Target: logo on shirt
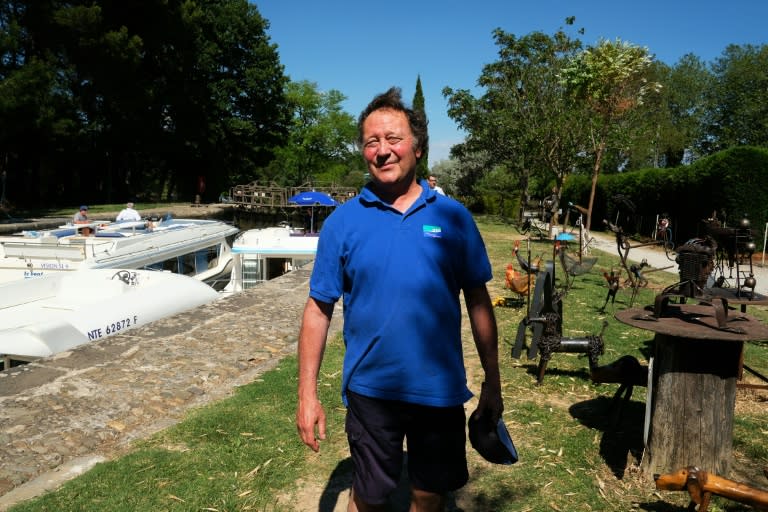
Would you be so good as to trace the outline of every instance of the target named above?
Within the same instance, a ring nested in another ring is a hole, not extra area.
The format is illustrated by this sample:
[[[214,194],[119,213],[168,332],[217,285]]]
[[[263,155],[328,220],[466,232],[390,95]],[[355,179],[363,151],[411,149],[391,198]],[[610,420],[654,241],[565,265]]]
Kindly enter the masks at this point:
[[[442,236],[441,227],[439,226],[427,225],[423,225],[423,237],[439,238]]]

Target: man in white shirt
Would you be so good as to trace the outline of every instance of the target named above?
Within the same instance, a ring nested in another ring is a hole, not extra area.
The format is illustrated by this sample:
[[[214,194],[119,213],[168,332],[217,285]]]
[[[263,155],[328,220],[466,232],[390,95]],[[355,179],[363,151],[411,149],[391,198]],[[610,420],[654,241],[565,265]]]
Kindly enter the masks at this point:
[[[428,181],[429,187],[433,189],[438,193],[442,195],[445,195],[445,193],[441,187],[437,185],[437,179],[435,175],[429,175],[428,177]]]
[[[126,221],[141,221],[141,217],[139,213],[134,209],[134,202],[128,202],[125,209],[121,210],[118,215],[116,219],[117,222]]]

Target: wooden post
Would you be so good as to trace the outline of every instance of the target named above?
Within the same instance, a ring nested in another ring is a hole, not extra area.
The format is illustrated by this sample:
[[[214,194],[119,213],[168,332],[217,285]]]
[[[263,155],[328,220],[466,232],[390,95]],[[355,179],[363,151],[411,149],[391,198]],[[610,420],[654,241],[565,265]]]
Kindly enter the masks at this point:
[[[727,476],[732,454],[732,439],[737,380],[744,341],[712,339],[693,339],[657,333],[655,339],[655,354],[653,367],[650,428],[643,458],[643,470],[648,475],[669,473],[686,466],[695,466],[712,473]]]

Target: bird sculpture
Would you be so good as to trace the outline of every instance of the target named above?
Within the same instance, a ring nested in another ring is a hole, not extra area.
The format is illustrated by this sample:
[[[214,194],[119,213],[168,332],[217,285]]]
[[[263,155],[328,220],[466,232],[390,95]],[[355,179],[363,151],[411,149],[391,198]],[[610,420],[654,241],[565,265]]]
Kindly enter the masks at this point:
[[[527,273],[520,272],[515,269],[512,263],[509,263],[506,268],[506,288],[510,289],[521,298],[528,296],[529,291],[535,282],[535,275]]]
[[[612,306],[615,302],[615,298],[617,292],[620,287],[620,273],[615,273],[612,268],[610,274],[607,272],[603,272],[603,275],[608,285],[608,290],[604,304],[600,311],[604,313],[610,299]]]
[[[580,259],[570,256],[560,244],[560,243],[556,241],[555,250],[558,254],[566,276],[566,291],[570,289],[576,277],[587,273],[592,269],[598,258],[596,257],[583,257]]]
[[[513,252],[523,272],[535,274],[539,273],[541,262],[541,256],[535,258],[531,261],[524,259],[521,255],[519,250],[520,248],[520,240],[516,240],[514,245]]]

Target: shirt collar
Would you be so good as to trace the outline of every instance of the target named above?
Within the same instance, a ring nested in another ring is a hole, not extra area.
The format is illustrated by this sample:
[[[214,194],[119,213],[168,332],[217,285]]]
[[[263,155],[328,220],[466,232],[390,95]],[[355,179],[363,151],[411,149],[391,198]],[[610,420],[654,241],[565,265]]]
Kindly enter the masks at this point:
[[[421,196],[415,201],[414,205],[433,202],[438,194],[436,190],[429,187],[428,182],[423,179],[418,182],[422,189]],[[378,203],[386,206],[390,206],[389,204],[384,202],[374,191],[372,184],[369,181],[362,189],[359,195],[364,202],[371,203]]]

